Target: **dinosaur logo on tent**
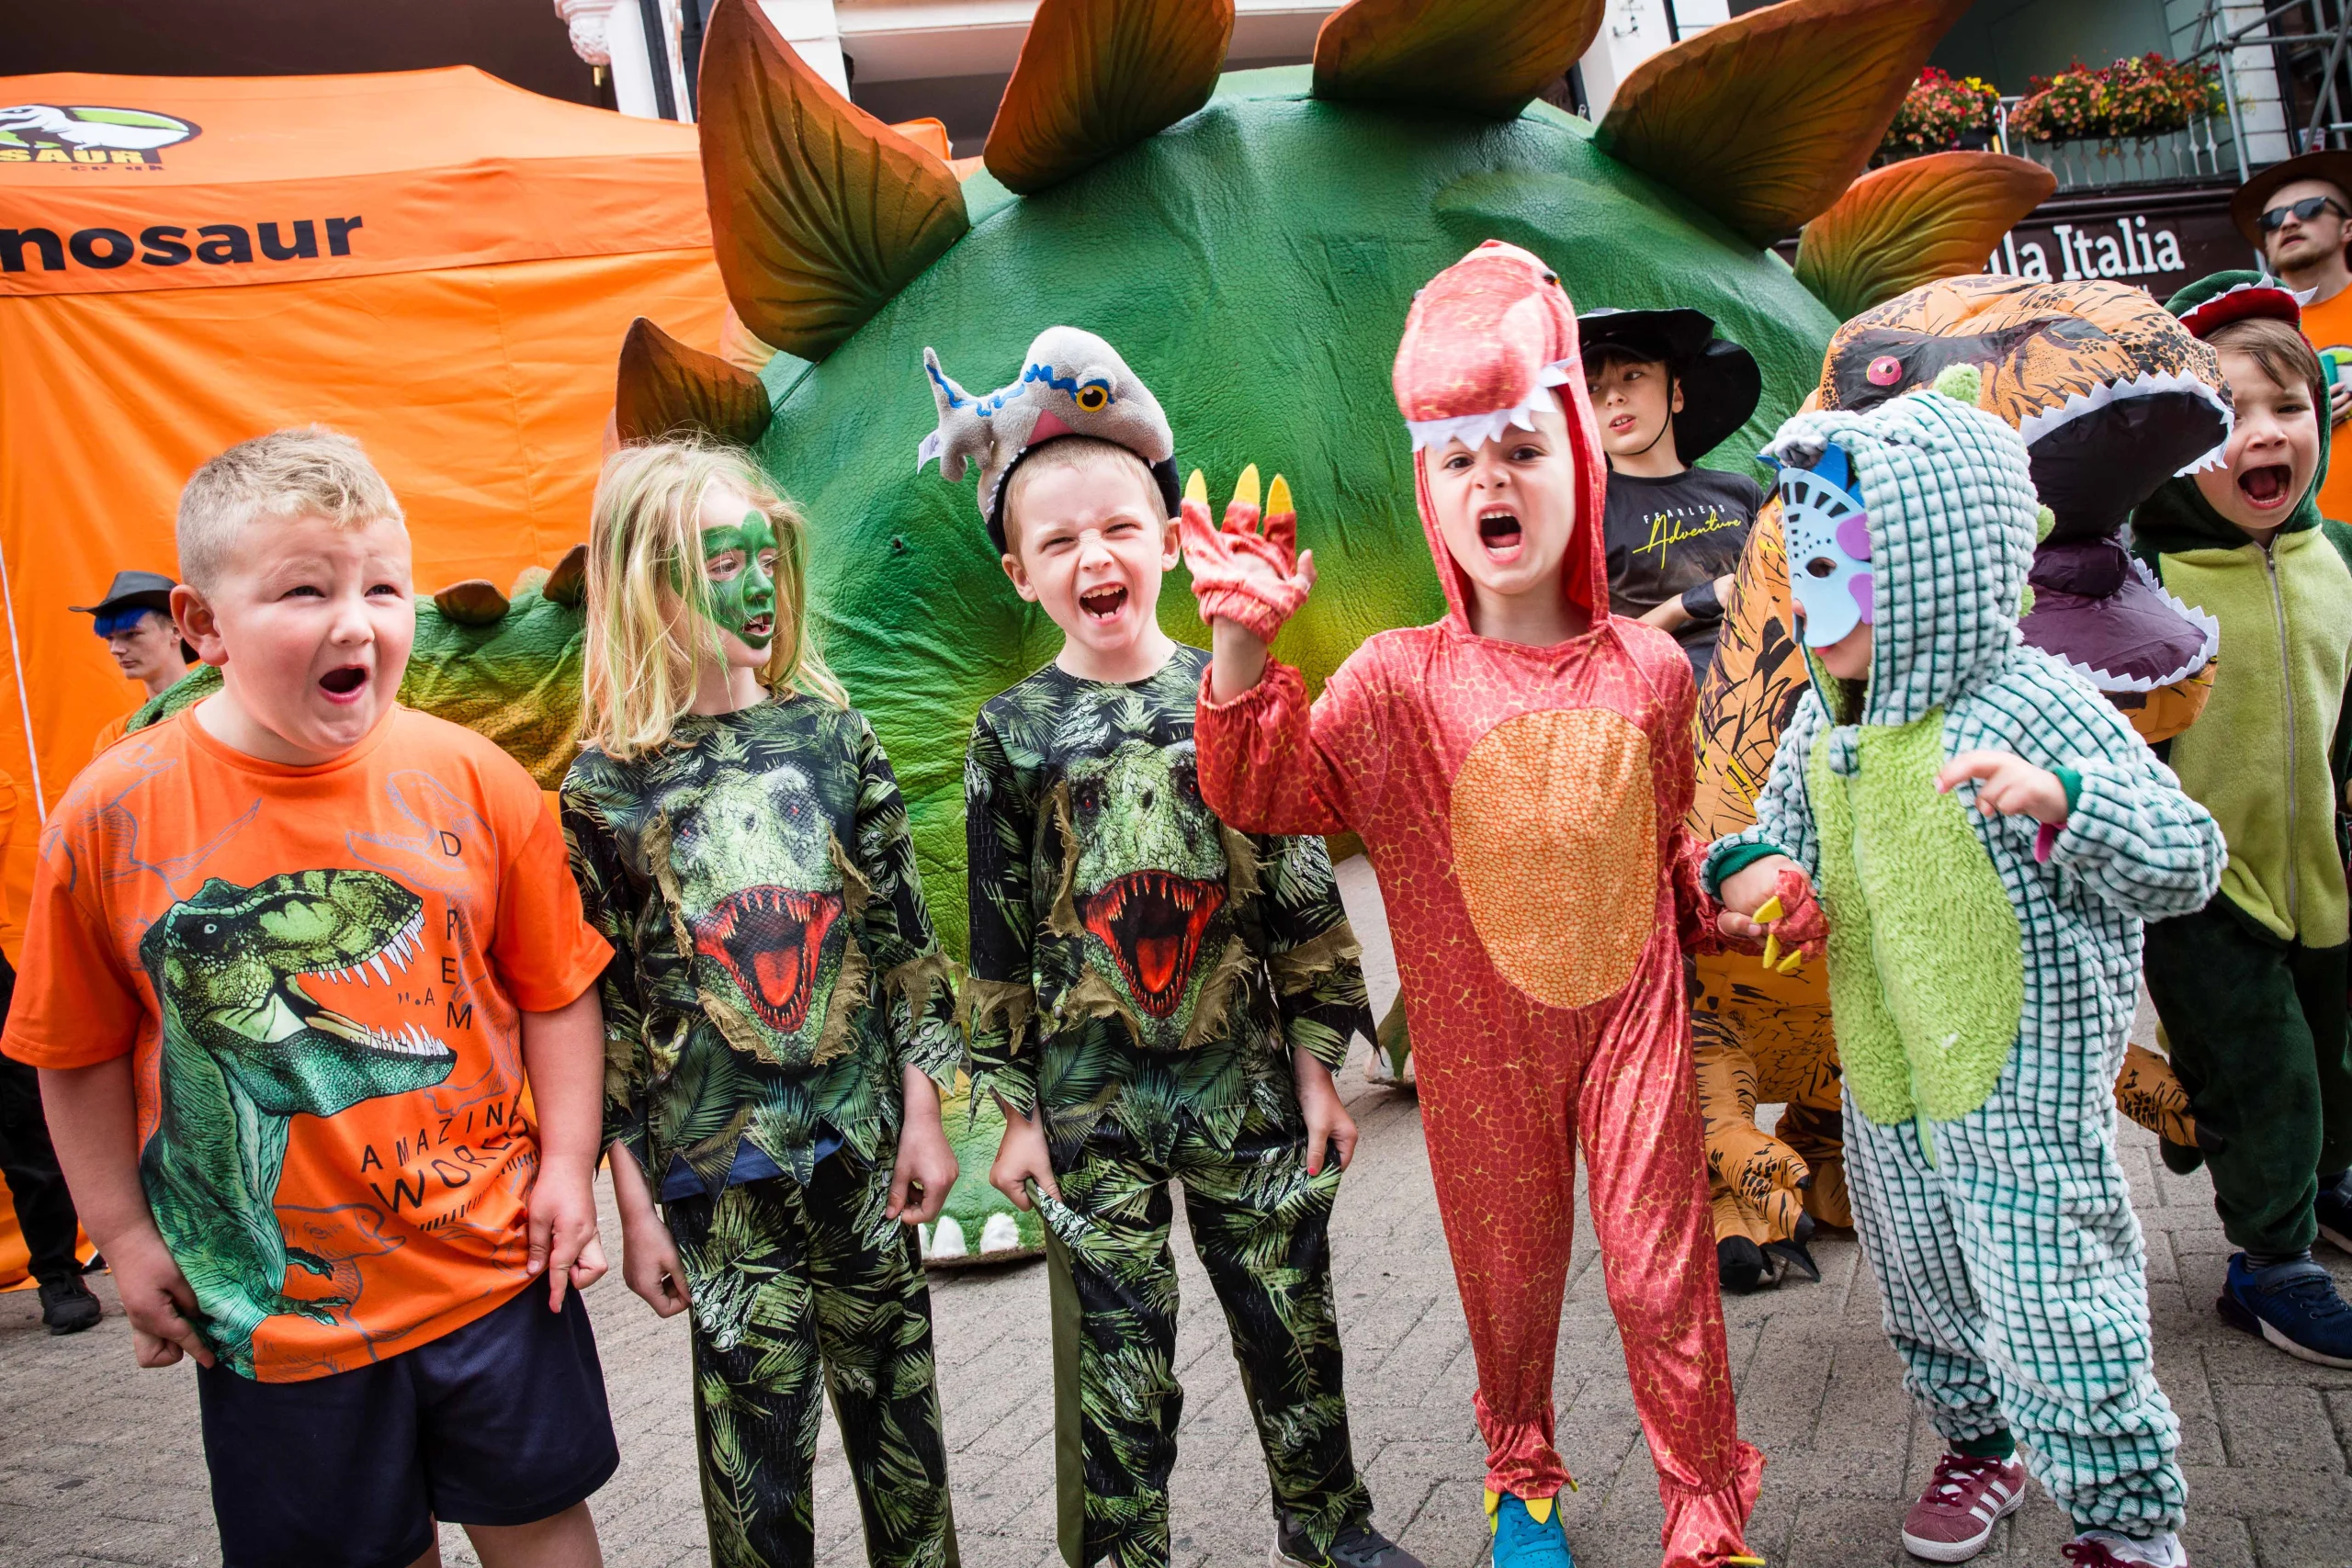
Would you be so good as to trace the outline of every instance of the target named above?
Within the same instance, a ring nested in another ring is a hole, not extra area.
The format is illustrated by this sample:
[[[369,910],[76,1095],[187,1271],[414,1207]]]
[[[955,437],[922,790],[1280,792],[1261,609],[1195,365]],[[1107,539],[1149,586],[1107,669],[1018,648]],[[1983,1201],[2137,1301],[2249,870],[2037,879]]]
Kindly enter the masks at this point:
[[[151,111],[130,108],[23,104],[0,107],[0,163],[43,163],[104,166],[160,166],[159,149],[188,141],[201,132],[194,122]]]

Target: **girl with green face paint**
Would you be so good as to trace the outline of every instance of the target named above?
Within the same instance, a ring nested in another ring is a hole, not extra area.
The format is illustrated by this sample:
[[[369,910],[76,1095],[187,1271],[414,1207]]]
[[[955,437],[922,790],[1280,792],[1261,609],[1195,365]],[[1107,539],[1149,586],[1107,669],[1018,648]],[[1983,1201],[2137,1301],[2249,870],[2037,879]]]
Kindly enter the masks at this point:
[[[599,986],[616,1055],[605,1077],[605,1124],[628,1288],[663,1317],[689,1308],[700,1472],[715,1562],[805,1565],[816,1562],[812,1483],[819,1404],[832,1388],[874,1568],[915,1568],[956,1560],[926,1284],[914,1227],[937,1221],[959,1173],[940,1111],[964,1057],[950,964],[931,927],[903,803],[882,747],[805,639],[804,521],[739,451],[682,442],[625,447],[606,462],[591,520],[582,749],[562,786],[562,815],[584,908],[616,953]],[[837,1320],[862,1325],[848,1343],[819,1331]]]
[[[710,620],[754,651],[764,653],[775,633],[775,576],[779,547],[768,517],[756,509],[745,511],[740,522],[700,530],[707,589],[700,607]],[[717,510],[720,499],[716,496],[704,506],[705,519]]]

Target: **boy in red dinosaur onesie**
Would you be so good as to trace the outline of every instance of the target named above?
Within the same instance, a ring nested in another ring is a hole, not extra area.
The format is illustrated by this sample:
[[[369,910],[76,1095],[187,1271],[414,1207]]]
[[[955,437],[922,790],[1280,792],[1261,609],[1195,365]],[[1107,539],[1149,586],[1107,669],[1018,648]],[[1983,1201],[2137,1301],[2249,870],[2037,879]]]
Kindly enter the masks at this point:
[[[1750,1562],[1742,1541],[1763,1458],[1737,1438],[1685,1010],[1680,951],[1714,942],[1682,821],[1693,790],[1690,666],[1670,636],[1610,614],[1600,523],[1606,474],[1580,363],[1573,307],[1555,276],[1529,252],[1490,240],[1430,282],[1411,307],[1393,378],[1416,451],[1418,503],[1451,612],[1437,625],[1378,633],[1348,659],[1310,708],[1298,671],[1266,658],[1266,645],[1313,586],[1312,554],[1294,558],[1295,522],[1276,494],[1261,534],[1254,506],[1229,507],[1220,532],[1196,499],[1182,510],[1184,548],[1215,647],[1195,726],[1201,784],[1211,808],[1243,831],[1360,834],[1374,864],[1394,931],[1436,1188],[1478,1367],[1477,1418],[1490,1451],[1487,1497],[1495,1568],[1561,1568],[1571,1562],[1554,1498],[1570,1478],[1554,1444],[1553,1362],[1573,1231],[1574,1142],[1581,1131],[1608,1289],[1665,1502],[1667,1568]]]

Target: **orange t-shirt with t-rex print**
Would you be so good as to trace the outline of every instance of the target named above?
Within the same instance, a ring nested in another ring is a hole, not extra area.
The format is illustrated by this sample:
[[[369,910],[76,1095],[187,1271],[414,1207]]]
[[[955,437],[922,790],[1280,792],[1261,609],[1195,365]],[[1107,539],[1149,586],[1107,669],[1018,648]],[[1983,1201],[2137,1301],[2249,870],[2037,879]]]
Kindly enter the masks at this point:
[[[262,1381],[301,1381],[382,1359],[453,1331],[501,1304],[526,1284],[526,1204],[539,1156],[524,1089],[520,1012],[560,1009],[597,979],[610,950],[584,921],[559,830],[530,775],[487,739],[435,717],[397,707],[355,749],[323,766],[283,767],[229,750],[186,712],[126,739],[85,769],[45,825],[6,1053],[43,1068],[78,1068],[132,1055],[141,1179],[161,1234],[198,1296],[199,1326],[224,1365]]]

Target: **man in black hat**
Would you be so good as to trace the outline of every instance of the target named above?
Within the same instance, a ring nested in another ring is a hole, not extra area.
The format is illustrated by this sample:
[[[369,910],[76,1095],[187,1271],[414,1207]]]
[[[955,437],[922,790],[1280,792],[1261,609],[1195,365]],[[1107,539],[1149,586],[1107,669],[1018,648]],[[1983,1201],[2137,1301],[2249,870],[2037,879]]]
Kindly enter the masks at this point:
[[[92,606],[68,606],[72,611],[94,615],[96,634],[107,641],[109,651],[128,678],[140,682],[146,691],[140,706],[181,680],[197,656],[180,638],[169,607],[174,578],[150,571],[126,570],[118,572],[103,599]],[[95,757],[121,738],[130,712],[102,729],[92,750]]]
[[[1579,316],[1580,346],[1602,447],[1611,466],[1603,526],[1613,611],[1666,629],[1681,643],[1700,681],[1707,674],[1737,560],[1764,495],[1758,482],[1746,476],[1690,467],[1748,420],[1760,396],[1760,375],[1752,357],[1740,345],[1714,336],[1713,320],[1694,309],[1629,310],[1600,309]]]
[[[2352,238],[2352,152],[2325,149],[2281,161],[2256,175],[2232,195],[2231,217],[2242,234],[2262,251],[2267,270],[2295,293],[2301,309],[2301,327],[2333,378],[2329,397],[2331,423],[2340,428],[2352,415],[2352,263],[2346,263]],[[2318,499],[2324,517],[2352,521],[2352,463],[2332,466]]]

